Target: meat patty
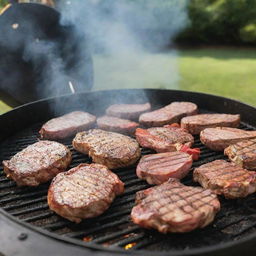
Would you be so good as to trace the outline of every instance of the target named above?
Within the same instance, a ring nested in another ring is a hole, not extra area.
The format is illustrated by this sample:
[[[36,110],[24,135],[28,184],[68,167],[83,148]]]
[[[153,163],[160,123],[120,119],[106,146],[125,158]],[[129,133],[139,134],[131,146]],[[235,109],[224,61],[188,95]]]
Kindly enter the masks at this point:
[[[246,131],[241,129],[225,127],[219,127],[215,128],[207,128],[200,133],[200,138],[201,142],[207,146],[209,148],[215,151],[221,151],[223,150],[230,145],[236,143],[240,141],[245,140],[252,138],[256,138],[256,131]]]
[[[203,228],[213,221],[216,214],[220,209],[220,203],[216,195],[209,190],[206,190],[200,187],[185,186],[175,179],[169,179],[168,181],[160,185],[136,193],[136,206],[132,208],[131,217],[133,222],[145,228],[153,228],[162,233],[173,232],[188,232],[198,228]]]
[[[181,121],[181,127],[188,130],[191,134],[198,134],[203,130],[206,128],[223,127],[233,127],[235,128],[239,126],[240,122],[240,115],[224,114],[200,114],[198,115],[190,116],[182,118]]]
[[[135,130],[139,125],[138,123],[128,120],[110,116],[103,116],[97,119],[97,124],[99,128],[104,130],[122,133],[127,134],[134,134]]]
[[[198,110],[197,105],[193,103],[189,102],[174,102],[164,107],[154,111],[142,114],[139,118],[139,122],[145,126],[150,127],[154,126],[155,127],[162,126],[166,124],[177,123],[179,123],[181,119],[183,117],[197,114]]]
[[[136,135],[136,139],[142,147],[154,149],[157,152],[167,152],[176,151],[177,149],[177,145],[184,144],[182,145],[187,145],[189,148],[194,143],[194,139],[192,135],[190,134],[185,130],[181,128],[175,127],[152,127],[154,128],[145,129],[137,128],[135,134]]]
[[[256,138],[252,139],[246,140],[240,142],[234,143],[236,144],[231,145],[224,150],[225,155],[227,155],[231,161],[240,166],[246,169],[252,170],[256,170]]]
[[[80,165],[67,171],[68,172],[58,174],[53,180],[48,191],[48,204],[51,210],[52,210],[61,216],[69,220],[77,223],[81,222],[82,219],[95,217],[101,214],[108,209],[110,205],[116,196],[122,194],[124,190],[124,185],[117,175],[111,172],[106,166],[98,164],[80,164]]]
[[[52,141],[48,141],[40,141],[33,144],[24,149],[15,155],[9,160],[3,161],[4,171],[7,175],[9,177],[15,181],[19,186],[37,186],[41,183],[46,182],[54,177],[59,173],[65,171],[69,165],[72,159],[71,151],[65,146],[59,143]]]
[[[181,179],[186,176],[190,169],[192,165],[192,156],[186,153],[182,152],[166,152],[168,153],[151,154],[143,156],[137,166],[136,172],[138,177],[146,180],[150,184],[161,184],[166,181],[170,178],[174,178]]]
[[[39,132],[41,134],[41,138],[44,139],[54,140],[63,139],[74,135],[78,132],[86,130],[92,128],[96,121],[96,117],[86,112],[78,111],[76,111],[50,120],[44,124]]]
[[[73,141],[73,148],[82,153],[87,154],[91,157],[94,162],[106,165],[108,168],[112,169],[121,167],[125,167],[133,164],[140,158],[141,152],[138,143],[133,139],[127,136],[120,134],[106,131],[98,129],[93,129],[88,131],[82,132],[77,134]]]
[[[247,170],[242,168],[243,167],[238,166],[233,163],[228,162],[224,160],[215,160],[215,161],[205,164],[195,169],[193,175],[194,181],[198,182],[205,188],[211,189],[214,193],[219,194],[223,194],[226,198],[230,198],[230,199],[246,197],[248,195],[256,191],[256,172]]]
[[[151,110],[151,106],[150,103],[145,103],[143,104],[115,104],[108,107],[106,111],[106,114],[110,116],[113,116],[126,119],[134,120],[138,120],[139,116],[142,114]]]

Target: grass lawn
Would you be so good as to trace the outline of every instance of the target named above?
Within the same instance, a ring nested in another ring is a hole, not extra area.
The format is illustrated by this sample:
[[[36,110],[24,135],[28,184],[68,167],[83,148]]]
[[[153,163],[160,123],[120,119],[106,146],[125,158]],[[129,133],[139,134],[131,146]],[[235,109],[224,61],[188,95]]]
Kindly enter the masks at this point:
[[[237,99],[256,106],[256,49],[199,49],[197,50],[184,50],[180,51],[179,65],[180,77],[179,85],[182,90],[199,91],[220,95]]]
[[[94,56],[95,79],[94,90],[118,88],[155,88],[178,89],[194,91],[205,92],[237,99],[256,106],[256,49],[220,48],[204,48],[200,49],[181,50],[177,52],[172,51],[158,54],[130,55],[125,55],[115,59],[107,56]],[[0,102],[0,113],[3,113],[11,109],[2,98]]]

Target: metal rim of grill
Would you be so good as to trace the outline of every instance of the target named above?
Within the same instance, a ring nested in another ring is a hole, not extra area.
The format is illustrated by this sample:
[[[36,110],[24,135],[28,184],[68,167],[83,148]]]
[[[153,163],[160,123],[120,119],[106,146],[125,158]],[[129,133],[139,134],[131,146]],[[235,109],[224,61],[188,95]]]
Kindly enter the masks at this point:
[[[46,198],[49,182],[34,188],[22,187],[18,188],[13,181],[8,180],[1,169],[0,176],[0,199],[1,213],[15,221],[31,229],[53,238],[89,248],[114,252],[144,254],[165,255],[171,252],[176,255],[198,254],[213,251],[217,249],[231,247],[235,244],[244,242],[249,239],[256,239],[256,208],[253,204],[256,198],[256,194],[251,195],[244,199],[228,200],[221,197],[221,210],[217,215],[214,222],[208,227],[185,234],[170,234],[164,235],[152,230],[144,230],[131,222],[129,216],[134,200],[135,192],[150,187],[147,183],[137,178],[135,172],[135,166],[114,171],[126,185],[124,195],[118,197],[104,214],[96,218],[85,220],[80,224],[75,224],[60,217],[48,209]],[[38,131],[44,121],[57,114],[50,109],[36,120],[32,119],[32,124],[23,123],[24,127],[1,143],[1,159],[8,159],[16,153],[34,142],[38,139]],[[199,105],[200,95],[206,95],[179,91],[151,90],[146,90],[147,95],[155,108],[167,104],[174,99],[194,102]],[[195,136],[195,142],[193,147],[200,147],[202,152],[199,161],[194,162],[192,168],[216,159],[226,159],[222,152],[214,152],[202,145],[198,136]],[[92,162],[88,157],[72,150],[73,158],[71,168],[82,162]],[[233,104],[243,104],[217,96],[222,100],[227,109],[226,113],[242,113],[243,109],[236,109],[224,102],[229,101]],[[100,99],[104,95],[112,93],[108,92],[98,92],[69,96],[77,99],[84,98],[94,95]],[[199,185],[192,182],[192,172],[181,181],[186,185]],[[252,130],[256,124],[243,122],[240,128]],[[97,116],[105,110],[107,105],[117,102],[109,99],[102,106]],[[88,104],[83,107],[93,114],[94,104],[88,109],[92,101],[90,99]],[[129,91],[139,92],[135,90],[116,90],[117,96]],[[201,112],[212,112],[213,109],[202,106]],[[63,140],[62,143],[71,147],[71,140]],[[142,149],[144,155],[153,151]],[[128,250],[124,249],[129,244],[133,245]],[[42,106],[40,106],[34,111],[38,112]],[[73,100],[74,108],[78,107]],[[156,93],[161,94],[154,99]],[[48,100],[39,102],[45,104]],[[29,103],[27,107],[34,105]],[[215,97],[207,95],[208,98]],[[15,109],[12,113],[19,111]],[[163,97],[164,93],[168,96]]]

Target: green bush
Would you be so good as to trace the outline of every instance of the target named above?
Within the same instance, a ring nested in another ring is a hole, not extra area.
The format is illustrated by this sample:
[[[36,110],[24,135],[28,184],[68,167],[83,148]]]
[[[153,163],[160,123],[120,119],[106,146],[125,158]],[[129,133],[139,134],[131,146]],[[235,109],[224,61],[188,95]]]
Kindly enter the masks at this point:
[[[256,0],[190,0],[188,4],[188,14],[190,21],[189,26],[178,36],[177,41],[180,42],[189,42],[217,44],[221,43],[228,44],[256,43]]]

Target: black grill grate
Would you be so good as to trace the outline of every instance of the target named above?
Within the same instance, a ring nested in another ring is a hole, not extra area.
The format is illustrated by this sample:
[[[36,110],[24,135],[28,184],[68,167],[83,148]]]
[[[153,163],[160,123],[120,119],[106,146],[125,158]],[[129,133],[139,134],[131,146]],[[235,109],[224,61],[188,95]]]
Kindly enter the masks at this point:
[[[48,209],[47,201],[47,190],[50,184],[47,183],[35,188],[17,187],[15,183],[6,178],[1,166],[0,175],[0,206],[12,215],[23,221],[63,236],[73,238],[74,242],[84,240],[85,246],[96,245],[100,245],[105,248],[132,250],[149,250],[158,251],[181,250],[195,248],[201,248],[205,246],[220,244],[225,242],[239,239],[248,234],[256,231],[256,209],[255,205],[256,193],[244,199],[226,200],[220,196],[222,209],[217,215],[213,224],[201,230],[196,230],[190,233],[184,234],[172,234],[164,235],[152,230],[145,230],[140,228],[131,222],[129,217],[131,209],[134,204],[135,192],[150,187],[145,182],[138,179],[135,173],[135,166],[118,170],[115,171],[125,183],[125,193],[116,199],[109,209],[102,215],[94,219],[86,220],[79,224],[72,223],[60,217]],[[41,126],[41,122],[29,128],[24,130],[2,143],[0,155],[2,159],[8,159],[22,149],[38,140],[38,131]],[[200,147],[201,151],[201,159],[193,164],[193,168],[210,161],[217,159],[225,159],[222,153],[211,151],[201,144],[199,138],[196,136],[194,147]],[[83,162],[90,162],[89,158],[72,150],[71,144],[71,140],[66,140],[62,142],[69,147],[72,151],[73,157],[71,168]],[[198,185],[192,182],[192,171],[188,176],[183,179],[183,183],[189,185]],[[248,130],[254,129],[250,126],[242,123],[241,128]],[[143,154],[147,154],[152,151],[142,149]]]

